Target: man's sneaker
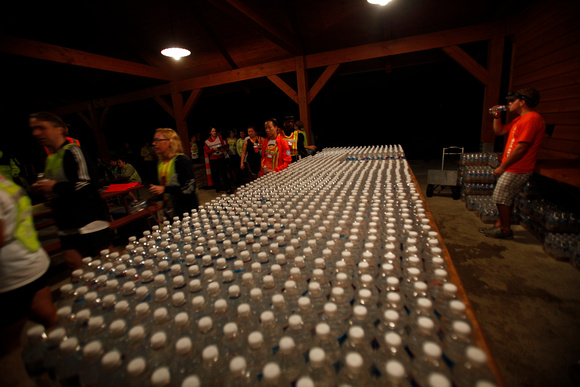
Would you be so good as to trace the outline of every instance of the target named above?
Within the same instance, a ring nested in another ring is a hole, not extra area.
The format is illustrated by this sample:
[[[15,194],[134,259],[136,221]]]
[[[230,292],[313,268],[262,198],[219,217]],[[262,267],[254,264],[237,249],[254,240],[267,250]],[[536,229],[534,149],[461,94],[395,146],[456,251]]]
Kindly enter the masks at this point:
[[[488,226],[484,227],[481,227],[479,228],[479,232],[485,234],[490,231],[496,228],[500,228],[499,227],[493,226],[490,227]]]

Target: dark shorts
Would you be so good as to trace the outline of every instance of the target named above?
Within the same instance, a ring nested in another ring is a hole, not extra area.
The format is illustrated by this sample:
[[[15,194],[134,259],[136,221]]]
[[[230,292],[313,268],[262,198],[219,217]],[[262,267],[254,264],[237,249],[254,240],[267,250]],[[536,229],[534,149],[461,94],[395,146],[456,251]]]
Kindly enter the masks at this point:
[[[112,234],[110,229],[107,228],[99,231],[87,234],[77,234],[62,236],[60,236],[61,246],[61,250],[76,250],[84,257],[90,256],[93,257],[99,254],[101,250],[107,248],[112,242]]]
[[[16,289],[6,292],[0,294],[0,306],[3,311],[0,315],[0,326],[5,327],[9,326],[29,316],[31,306],[34,295],[40,290],[47,286],[47,281],[45,277],[46,273],[38,279],[28,284]]]

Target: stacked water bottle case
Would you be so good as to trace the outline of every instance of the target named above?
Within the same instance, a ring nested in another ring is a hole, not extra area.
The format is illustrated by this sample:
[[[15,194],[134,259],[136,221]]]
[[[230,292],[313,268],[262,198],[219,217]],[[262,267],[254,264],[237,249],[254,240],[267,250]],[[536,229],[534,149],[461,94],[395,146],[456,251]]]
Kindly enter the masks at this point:
[[[535,176],[526,185],[523,190],[515,199],[514,208],[517,212],[521,224],[543,242],[544,250],[555,259],[569,261],[578,269],[580,269],[580,216],[577,203],[574,199],[566,197],[565,190],[550,189],[550,182],[540,176]],[[549,194],[555,191],[559,192],[557,198]]]
[[[496,207],[491,200],[491,196],[495,187],[496,178],[492,175],[494,170],[499,164],[499,154],[493,153],[465,153],[461,155],[459,163],[459,182],[461,189],[461,197],[466,203],[466,207],[469,211],[473,211],[484,223],[495,223],[498,215]]]
[[[127,385],[180,386],[210,385],[319,386],[349,385],[450,386],[496,385],[485,352],[474,343],[472,323],[466,315],[466,305],[457,298],[457,285],[451,284],[438,233],[433,230],[400,145],[375,147],[329,149],[292,165],[286,170],[268,175],[240,188],[235,195],[221,197],[182,218],[144,232],[141,238],[132,237],[122,254],[103,251],[100,257],[85,257],[83,268],[74,272],[71,283],[62,287],[59,301],[59,326],[47,333],[39,326],[29,329],[24,358],[31,376],[48,373],[56,384],[80,383],[87,386]]]

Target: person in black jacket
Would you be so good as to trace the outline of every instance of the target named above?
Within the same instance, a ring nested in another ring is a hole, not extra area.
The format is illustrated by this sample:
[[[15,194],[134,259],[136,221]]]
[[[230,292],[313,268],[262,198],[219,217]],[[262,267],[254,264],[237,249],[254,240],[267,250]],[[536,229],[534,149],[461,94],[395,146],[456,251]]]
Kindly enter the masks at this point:
[[[79,146],[66,140],[67,126],[59,116],[48,112],[40,112],[29,115],[29,125],[32,130],[32,134],[39,142],[51,151],[45,162],[44,177],[32,185],[32,190],[42,194],[52,209],[53,217],[58,228],[58,232],[66,264],[72,270],[82,268],[82,258],[88,256],[95,256],[103,249],[111,246],[112,235],[108,227],[107,209],[104,201],[100,198],[97,185],[98,179],[94,169]]]
[[[158,166],[158,173],[159,185],[151,185],[149,191],[154,195],[159,195],[164,194],[164,198],[166,202],[166,210],[172,216],[177,216],[181,219],[184,213],[190,213],[192,209],[197,209],[198,205],[197,190],[193,167],[190,159],[183,154],[183,145],[178,135],[173,129],[165,128],[160,128],[155,131],[153,142],[154,147],[159,159]]]

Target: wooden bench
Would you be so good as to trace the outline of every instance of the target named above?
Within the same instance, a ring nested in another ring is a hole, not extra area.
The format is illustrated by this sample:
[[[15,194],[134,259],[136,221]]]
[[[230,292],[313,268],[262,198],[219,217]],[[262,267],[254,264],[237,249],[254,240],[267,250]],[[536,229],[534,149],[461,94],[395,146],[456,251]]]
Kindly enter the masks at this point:
[[[109,225],[109,229],[114,230],[129,224],[139,219],[150,216],[154,214],[158,211],[164,207],[161,205],[151,205],[140,211],[136,212],[115,220],[111,221]]]

